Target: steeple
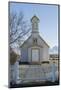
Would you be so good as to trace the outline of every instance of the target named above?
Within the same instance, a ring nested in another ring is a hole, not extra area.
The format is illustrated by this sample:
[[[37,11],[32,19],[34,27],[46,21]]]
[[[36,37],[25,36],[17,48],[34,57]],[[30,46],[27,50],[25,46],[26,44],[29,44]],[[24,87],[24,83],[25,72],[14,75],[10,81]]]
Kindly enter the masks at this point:
[[[31,19],[32,27],[32,33],[36,33],[34,32],[38,33],[38,28],[39,18],[37,16],[33,16]]]

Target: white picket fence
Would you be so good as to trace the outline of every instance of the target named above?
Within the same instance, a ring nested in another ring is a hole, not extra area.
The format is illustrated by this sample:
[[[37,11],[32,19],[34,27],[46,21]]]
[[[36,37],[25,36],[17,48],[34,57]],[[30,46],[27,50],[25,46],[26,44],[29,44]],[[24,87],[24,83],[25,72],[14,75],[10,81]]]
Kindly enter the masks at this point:
[[[55,81],[58,76],[56,75],[55,74],[57,70],[57,67],[55,66],[53,67],[49,65],[20,65],[19,68],[19,75],[21,82],[25,82],[34,81]]]
[[[48,64],[36,65],[19,65],[19,64],[17,61],[15,64],[10,66],[11,67],[10,70],[10,81],[15,83],[19,83],[30,82],[34,82],[39,81],[37,82],[42,81],[52,81],[53,82],[58,79],[58,67],[56,65],[52,64]]]

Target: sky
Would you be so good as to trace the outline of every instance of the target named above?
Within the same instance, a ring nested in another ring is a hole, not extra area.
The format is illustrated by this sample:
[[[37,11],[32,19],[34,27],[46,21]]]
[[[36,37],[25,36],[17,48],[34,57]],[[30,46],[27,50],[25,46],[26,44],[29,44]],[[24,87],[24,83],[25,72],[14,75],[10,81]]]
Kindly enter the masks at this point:
[[[30,21],[33,16],[36,15],[39,19],[40,20],[39,25],[39,29],[40,35],[47,43],[51,48],[54,46],[58,46],[58,6],[56,5],[51,5],[41,4],[37,4],[23,3],[10,3],[10,12],[16,12],[17,13],[21,11],[24,13],[24,19],[31,23]]]

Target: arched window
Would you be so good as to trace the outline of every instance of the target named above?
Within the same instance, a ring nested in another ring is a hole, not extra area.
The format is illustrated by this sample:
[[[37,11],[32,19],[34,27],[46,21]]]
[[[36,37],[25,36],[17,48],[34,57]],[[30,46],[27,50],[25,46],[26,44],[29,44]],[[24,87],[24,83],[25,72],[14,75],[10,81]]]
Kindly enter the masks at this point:
[[[33,38],[33,44],[37,44],[37,38]]]

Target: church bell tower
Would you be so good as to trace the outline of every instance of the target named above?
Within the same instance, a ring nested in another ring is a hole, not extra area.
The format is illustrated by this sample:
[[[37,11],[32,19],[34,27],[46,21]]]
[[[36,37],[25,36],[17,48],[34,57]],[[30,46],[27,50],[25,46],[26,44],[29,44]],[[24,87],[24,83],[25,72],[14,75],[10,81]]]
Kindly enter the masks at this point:
[[[33,16],[31,19],[32,29],[32,33],[39,33],[38,28],[39,18],[37,16]]]

